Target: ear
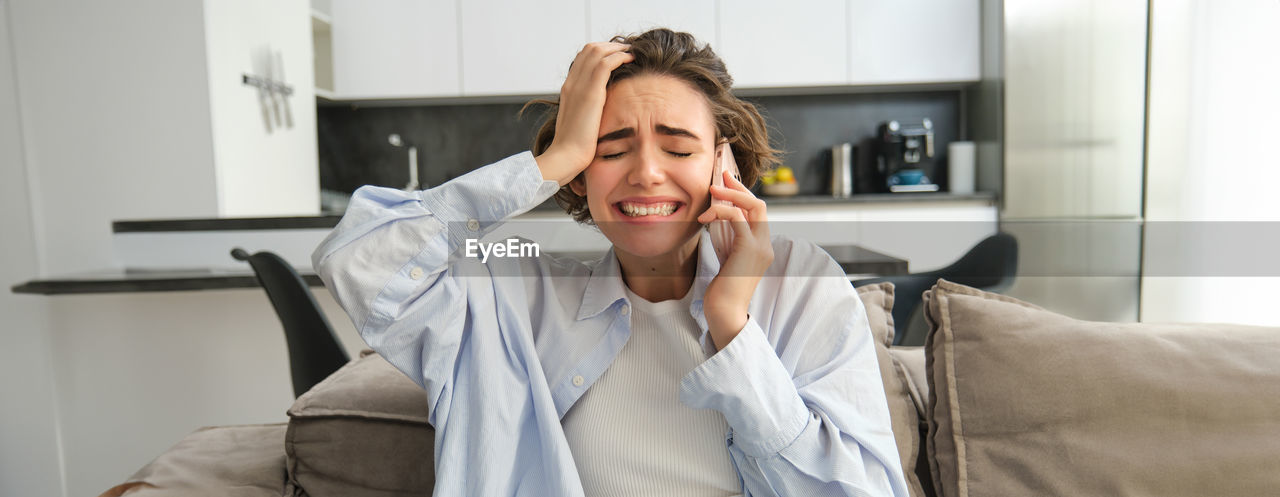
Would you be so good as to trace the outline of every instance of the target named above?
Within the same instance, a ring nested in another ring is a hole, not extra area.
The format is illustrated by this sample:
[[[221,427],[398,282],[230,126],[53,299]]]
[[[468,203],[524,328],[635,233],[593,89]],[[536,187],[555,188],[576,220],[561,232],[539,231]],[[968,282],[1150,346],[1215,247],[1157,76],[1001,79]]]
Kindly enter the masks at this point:
[[[585,197],[586,196],[585,173],[579,173],[575,178],[568,183],[568,185],[575,194]]]

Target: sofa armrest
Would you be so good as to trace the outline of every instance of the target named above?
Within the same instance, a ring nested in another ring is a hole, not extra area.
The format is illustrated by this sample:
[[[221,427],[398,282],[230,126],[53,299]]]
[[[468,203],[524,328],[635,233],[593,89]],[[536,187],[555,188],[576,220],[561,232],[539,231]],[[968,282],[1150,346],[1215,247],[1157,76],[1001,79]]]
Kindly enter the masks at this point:
[[[284,445],[286,424],[279,424],[207,427],[196,430],[135,473],[127,481],[104,492],[98,497],[187,497],[206,496],[259,497],[300,496],[304,494],[287,485]]]

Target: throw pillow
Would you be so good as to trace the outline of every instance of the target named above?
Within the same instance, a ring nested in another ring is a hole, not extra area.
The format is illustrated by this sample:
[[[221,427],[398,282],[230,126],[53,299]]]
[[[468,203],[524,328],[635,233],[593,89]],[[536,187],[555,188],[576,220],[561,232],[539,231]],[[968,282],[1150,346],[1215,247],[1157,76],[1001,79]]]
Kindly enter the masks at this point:
[[[912,497],[926,496],[916,471],[918,454],[921,447],[918,414],[910,395],[910,389],[904,376],[893,360],[889,348],[893,340],[894,326],[892,312],[894,297],[893,283],[884,282],[858,287],[857,292],[866,310],[875,345],[877,358],[891,419],[892,427],[903,471]]]
[[[1270,495],[1280,484],[1280,379],[1280,328],[1219,324],[1129,324],[1080,321],[1007,297],[940,280],[925,296],[926,316],[932,329],[927,340],[930,427],[927,439],[937,491],[943,496],[1026,495],[1158,495],[1163,496]]]

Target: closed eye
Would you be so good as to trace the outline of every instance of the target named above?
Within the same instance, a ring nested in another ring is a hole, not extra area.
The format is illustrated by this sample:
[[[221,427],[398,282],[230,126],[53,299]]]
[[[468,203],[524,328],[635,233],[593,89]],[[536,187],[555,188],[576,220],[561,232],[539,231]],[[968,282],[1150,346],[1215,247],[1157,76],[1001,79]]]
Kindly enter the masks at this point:
[[[618,152],[618,153],[602,155],[601,158],[607,160],[611,160],[619,158],[626,153],[624,152]],[[679,158],[684,158],[688,157],[692,155],[692,153],[668,152],[672,155]]]

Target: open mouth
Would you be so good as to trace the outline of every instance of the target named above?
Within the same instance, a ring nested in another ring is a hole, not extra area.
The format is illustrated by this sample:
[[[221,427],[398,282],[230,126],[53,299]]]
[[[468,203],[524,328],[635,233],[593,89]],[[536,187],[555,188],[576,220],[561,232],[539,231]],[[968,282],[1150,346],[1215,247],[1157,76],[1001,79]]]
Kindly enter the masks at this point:
[[[627,202],[619,202],[614,204],[615,208],[626,217],[635,218],[662,218],[671,216],[683,206],[683,203],[666,201],[668,202],[643,203]]]

